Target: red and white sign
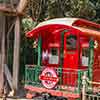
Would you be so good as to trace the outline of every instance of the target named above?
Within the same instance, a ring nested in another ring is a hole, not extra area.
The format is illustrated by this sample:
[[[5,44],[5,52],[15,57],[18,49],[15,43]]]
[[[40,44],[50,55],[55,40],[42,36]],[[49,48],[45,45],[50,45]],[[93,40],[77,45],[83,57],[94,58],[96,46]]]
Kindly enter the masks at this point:
[[[42,73],[39,77],[39,78],[42,82],[43,86],[49,89],[51,89],[55,87],[59,80],[59,79],[54,69],[52,68],[47,67],[47,68],[44,69]]]

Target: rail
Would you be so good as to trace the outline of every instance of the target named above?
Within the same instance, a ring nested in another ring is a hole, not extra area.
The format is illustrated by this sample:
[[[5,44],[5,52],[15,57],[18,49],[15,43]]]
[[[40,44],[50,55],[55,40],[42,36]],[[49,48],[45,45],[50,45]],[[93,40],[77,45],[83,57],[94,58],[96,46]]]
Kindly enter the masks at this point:
[[[81,83],[82,85],[82,81],[81,77],[82,77],[84,72],[88,72],[85,70],[86,71],[82,70],[74,69],[69,68],[71,69],[65,68],[67,69],[63,68],[59,67],[60,68],[54,68],[55,72],[56,72],[59,79],[59,81],[55,87],[54,90],[67,91],[67,92],[76,93],[80,93],[81,91],[82,86]],[[40,79],[39,80],[39,76],[46,67],[43,66],[39,67],[41,66],[31,65],[26,65],[25,68],[25,85],[29,85],[37,87],[44,87]]]
[[[94,82],[89,80],[86,74],[87,73],[84,73],[82,79],[82,85],[83,83],[82,90],[82,100],[100,100],[100,82]]]

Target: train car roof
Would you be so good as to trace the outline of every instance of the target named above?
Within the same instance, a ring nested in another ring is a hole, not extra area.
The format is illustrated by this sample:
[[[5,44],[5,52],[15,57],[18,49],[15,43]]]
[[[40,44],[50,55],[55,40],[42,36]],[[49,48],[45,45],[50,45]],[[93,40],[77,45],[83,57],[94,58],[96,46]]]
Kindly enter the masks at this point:
[[[73,23],[79,19],[77,18],[54,18],[56,19],[51,19],[40,23],[36,26],[39,27],[46,25],[53,24],[59,24],[72,26]]]
[[[56,19],[51,19],[40,23],[32,30],[27,33],[26,34],[27,37],[34,37],[34,34],[38,34],[37,33],[42,30],[39,30],[42,28],[40,27],[45,27],[51,25],[63,25],[72,27],[77,29],[83,32],[87,31],[85,32],[88,32],[86,33],[91,32],[92,29],[95,34],[96,32],[98,36],[100,33],[100,24],[97,24],[93,22],[83,19],[77,18],[54,18]]]
[[[88,26],[96,28],[100,28],[100,25],[90,21],[84,19],[76,18],[54,18],[56,19],[51,19],[40,23],[40,24],[37,25],[37,27],[40,27],[45,25],[54,24],[59,24],[71,26],[82,26],[82,25],[86,26],[90,27]]]

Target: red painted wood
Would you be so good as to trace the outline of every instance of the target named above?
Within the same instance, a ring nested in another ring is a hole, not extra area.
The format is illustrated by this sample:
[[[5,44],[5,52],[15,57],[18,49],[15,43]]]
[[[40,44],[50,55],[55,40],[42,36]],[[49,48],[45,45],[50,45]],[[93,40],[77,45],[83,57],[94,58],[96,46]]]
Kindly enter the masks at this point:
[[[62,67],[63,69],[62,73],[63,85],[67,84],[68,85],[76,86],[77,84],[77,80],[78,78],[77,73],[78,75],[77,70],[79,69],[83,70],[87,70],[88,68],[88,66],[83,66],[81,60],[82,62],[82,49],[84,48],[88,48],[89,46],[89,42],[90,36],[94,37],[95,40],[97,38],[95,37],[100,37],[99,33],[100,32],[96,30],[100,30],[100,25],[98,24],[93,23],[89,21],[83,20],[78,20],[73,23],[74,24],[67,26],[69,25],[61,24],[49,24],[38,27],[27,33],[26,36],[30,38],[38,38],[40,35],[42,39],[42,54],[47,51],[47,56],[46,60],[43,60],[43,57],[41,61],[43,66],[48,67],[59,67],[60,63],[60,56],[61,42],[61,34],[63,30],[67,30],[68,32],[64,34],[64,42],[63,59],[63,63]],[[95,49],[94,54],[94,58],[93,75],[93,81],[100,81],[99,72],[100,74],[100,45],[99,47]],[[69,34],[73,34],[77,36],[77,40],[76,50],[72,50],[69,52],[66,47],[66,38]],[[57,64],[50,64],[49,61],[49,56],[51,48],[58,48],[59,63]],[[37,87],[37,88],[32,89],[34,90],[38,88],[38,92],[40,89],[40,92],[46,91],[48,92],[52,91],[53,93],[60,96],[60,95],[64,95],[61,91],[56,93],[56,92],[53,92],[55,90],[51,90],[49,91],[46,89],[41,90],[43,89]],[[75,29],[74,25],[75,26],[78,27],[82,27],[79,29]],[[70,69],[71,70],[65,70],[64,68]],[[98,44],[100,44],[100,40],[98,40]],[[67,74],[65,73],[69,73],[69,75]],[[31,91],[31,88],[30,89]]]
[[[78,66],[79,62],[78,64],[79,60],[79,51],[78,46],[79,48],[78,40],[79,36],[78,38],[78,33],[77,32],[79,31],[75,30],[73,31],[75,32],[68,31],[70,32],[65,33],[64,38],[64,58],[63,69],[64,67],[63,74],[63,84],[72,85],[76,86],[75,85],[77,84],[78,72]],[[69,35],[73,35],[71,34],[76,35],[77,39],[76,42],[77,40],[76,45],[76,49],[74,50],[68,50],[67,46],[66,48],[67,43],[66,45],[67,38]]]
[[[100,24],[97,24],[93,22],[83,19],[80,19],[76,21],[71,25],[76,26],[85,27],[95,30],[93,29],[98,30],[100,29]]]
[[[66,93],[62,91],[54,90],[43,88],[36,87],[30,86],[25,86],[25,89],[35,92],[37,92],[41,93],[45,92],[49,93],[54,96],[62,96],[68,98],[68,97],[73,98],[79,98],[80,96],[80,94],[68,93]]]

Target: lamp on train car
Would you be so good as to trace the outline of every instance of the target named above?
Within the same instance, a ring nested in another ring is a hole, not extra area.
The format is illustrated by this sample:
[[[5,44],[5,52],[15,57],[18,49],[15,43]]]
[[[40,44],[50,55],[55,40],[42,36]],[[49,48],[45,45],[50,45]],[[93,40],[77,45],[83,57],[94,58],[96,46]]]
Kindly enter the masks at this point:
[[[37,48],[38,44],[38,39],[36,39],[33,43],[33,48]]]
[[[94,47],[95,49],[98,48],[98,43],[96,39],[94,42]]]

